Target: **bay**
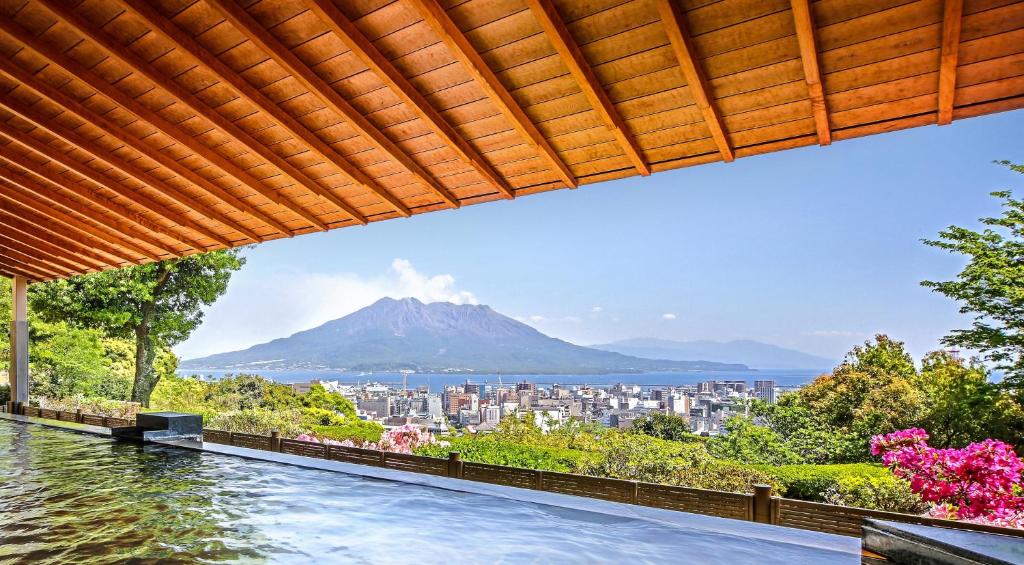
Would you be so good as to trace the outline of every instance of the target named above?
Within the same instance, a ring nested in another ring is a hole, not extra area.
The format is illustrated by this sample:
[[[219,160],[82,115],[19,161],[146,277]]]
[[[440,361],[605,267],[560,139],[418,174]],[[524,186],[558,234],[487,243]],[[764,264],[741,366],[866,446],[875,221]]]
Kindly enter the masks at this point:
[[[792,388],[803,386],[827,370],[764,370],[730,371],[656,372],[652,373],[544,375],[443,373],[413,373],[406,375],[397,372],[359,373],[325,370],[179,370],[178,375],[199,376],[218,378],[234,374],[256,374],[277,382],[288,384],[306,382],[316,379],[338,381],[344,384],[357,384],[375,382],[401,388],[405,376],[405,385],[412,389],[425,384],[431,392],[441,392],[445,386],[467,383],[484,384],[494,387],[500,383],[508,386],[524,380],[541,386],[560,385],[589,385],[605,387],[619,383],[637,385],[647,388],[690,385],[713,380],[743,380],[752,386],[754,380],[775,380],[777,387]]]

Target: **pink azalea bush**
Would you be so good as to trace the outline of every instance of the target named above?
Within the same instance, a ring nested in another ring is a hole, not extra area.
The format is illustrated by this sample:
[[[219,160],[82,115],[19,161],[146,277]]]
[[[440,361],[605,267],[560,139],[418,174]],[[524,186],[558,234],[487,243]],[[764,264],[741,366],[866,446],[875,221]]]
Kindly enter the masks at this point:
[[[1024,497],[1020,496],[1021,475],[1024,465],[1011,446],[1001,441],[990,439],[969,445],[961,449],[937,449],[927,445],[928,436],[925,430],[912,428],[873,437],[871,443],[872,455],[881,455],[883,463],[898,477],[908,480],[913,491],[933,507],[930,512],[932,517],[975,521],[1010,527],[1024,527]]]
[[[440,441],[428,431],[417,425],[407,424],[400,427],[385,431],[379,442],[368,442],[357,444],[351,440],[338,441],[327,438],[321,438],[308,434],[303,434],[295,438],[301,441],[307,441],[347,447],[358,447],[389,452],[410,454],[418,447],[430,445],[447,446],[447,442]]]

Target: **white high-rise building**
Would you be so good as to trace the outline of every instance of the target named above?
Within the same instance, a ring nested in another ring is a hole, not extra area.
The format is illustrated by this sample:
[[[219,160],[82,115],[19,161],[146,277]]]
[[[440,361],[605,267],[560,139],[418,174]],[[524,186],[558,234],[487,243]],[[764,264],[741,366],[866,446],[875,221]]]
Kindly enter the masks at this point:
[[[754,383],[754,397],[767,403],[772,404],[776,403],[776,384],[774,380],[756,380]]]

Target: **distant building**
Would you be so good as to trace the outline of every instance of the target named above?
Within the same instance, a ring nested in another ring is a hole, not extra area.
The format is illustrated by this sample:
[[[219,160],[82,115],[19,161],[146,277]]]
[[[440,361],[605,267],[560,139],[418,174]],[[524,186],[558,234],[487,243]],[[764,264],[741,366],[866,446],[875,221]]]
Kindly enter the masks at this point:
[[[378,397],[376,398],[361,398],[357,399],[357,407],[364,412],[369,414],[373,414],[376,419],[383,420],[391,416],[390,407],[390,399],[387,397]]]
[[[754,397],[770,404],[776,404],[776,384],[774,380],[756,380],[754,383]]]
[[[537,386],[536,383],[531,383],[525,380],[521,382],[516,384],[516,388],[517,392],[524,393],[529,395],[536,394],[537,390]]]

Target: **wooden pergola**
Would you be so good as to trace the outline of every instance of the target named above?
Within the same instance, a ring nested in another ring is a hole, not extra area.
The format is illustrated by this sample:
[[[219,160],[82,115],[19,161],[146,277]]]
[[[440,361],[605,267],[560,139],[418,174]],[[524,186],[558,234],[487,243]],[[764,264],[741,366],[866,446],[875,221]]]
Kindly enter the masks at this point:
[[[930,124],[1024,107],[1024,2],[1001,0],[259,0],[0,0],[0,275],[16,277],[16,285],[117,267],[620,178]]]

